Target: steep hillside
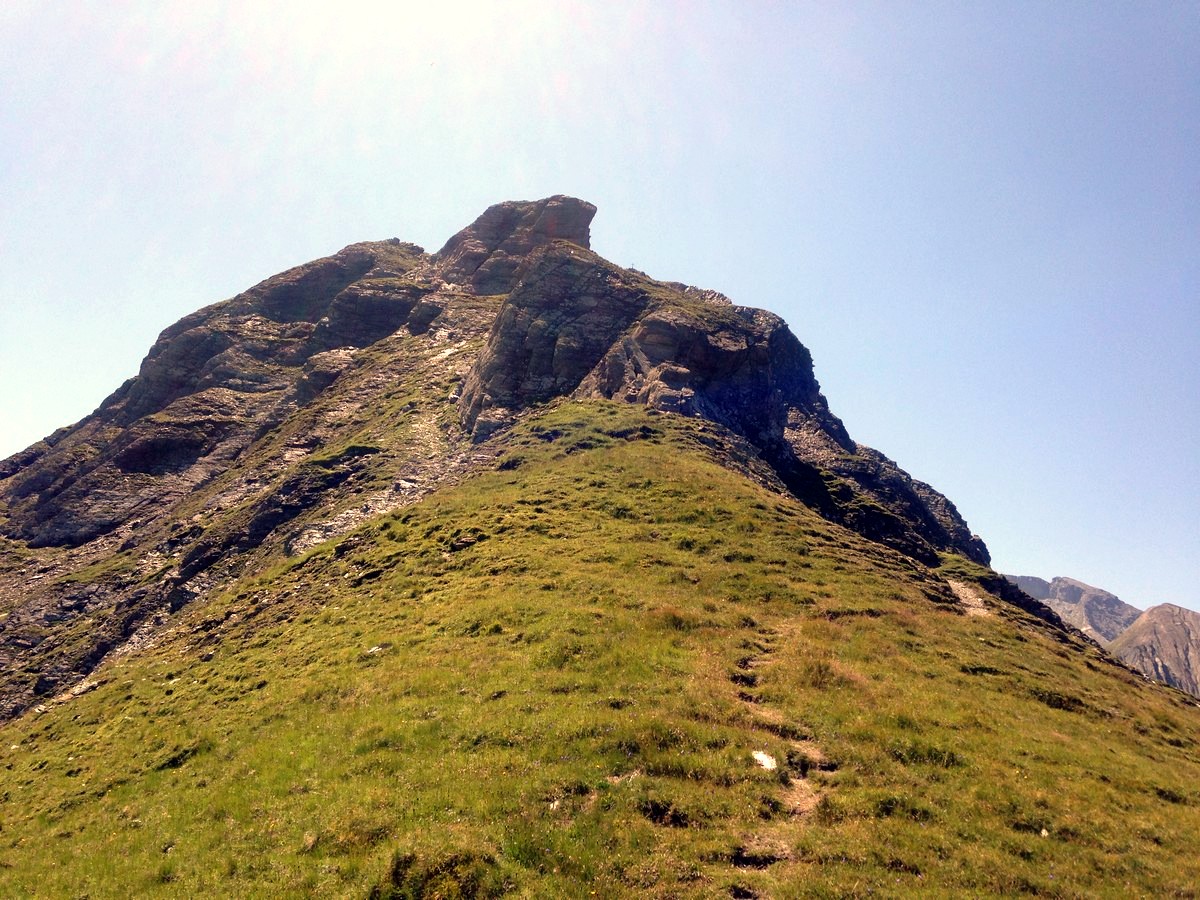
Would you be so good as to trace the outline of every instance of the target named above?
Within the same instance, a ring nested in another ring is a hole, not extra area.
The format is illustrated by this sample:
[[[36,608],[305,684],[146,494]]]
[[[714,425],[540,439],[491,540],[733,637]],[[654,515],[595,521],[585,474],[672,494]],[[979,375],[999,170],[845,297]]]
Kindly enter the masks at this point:
[[[1200,822],[1195,704],[1113,665],[1098,649],[986,593],[974,578],[991,576],[959,558],[936,570],[824,519],[786,493],[755,460],[742,475],[726,467],[742,443],[721,427],[636,406],[596,401],[555,405],[516,428],[495,468],[236,583],[227,593],[183,608],[154,645],[107,663],[74,698],[4,727],[0,861],[10,896],[405,895],[790,896],[800,894],[1189,894],[1200,875],[1191,847]]]
[[[485,440],[540,404],[559,396],[612,398],[720,422],[746,441],[745,454],[763,460],[792,493],[827,517],[932,565],[947,550],[986,564],[987,552],[948,500],[874,451],[854,443],[819,391],[808,352],[775,315],[733,305],[715,292],[659,282],[607,262],[587,250],[594,207],[571,197],[495,205],[433,256],[399,240],[360,244],[271,278],[236,297],[201,310],[164,331],[135,376],[88,417],[0,464],[0,716],[12,715],[75,684],[109,654],[152,638],[178,610],[281,554],[292,556],[376,514],[403,506],[487,462],[497,448]]]
[[[1156,680],[1196,695],[1200,695],[1200,614],[1171,604],[1161,604],[1142,613],[1110,646],[1110,650],[1125,662]]]
[[[1141,611],[1121,600],[1114,594],[1070,578],[1056,577],[1049,582],[1033,576],[1006,576],[1028,594],[1046,604],[1066,622],[1076,627],[1101,644],[1106,646],[1113,641],[1141,615]]]
[[[1191,697],[1141,678],[989,568],[987,550],[947,499],[850,437],[821,394],[808,352],[777,316],[610,264],[589,250],[590,203],[559,197],[493,206],[434,255],[398,240],[354,245],[193,314],[165,331],[134,377],[89,417],[0,464],[0,883],[3,896],[740,897],[891,895],[1193,896],[1200,870],[1192,848],[1200,826],[1200,709]]]

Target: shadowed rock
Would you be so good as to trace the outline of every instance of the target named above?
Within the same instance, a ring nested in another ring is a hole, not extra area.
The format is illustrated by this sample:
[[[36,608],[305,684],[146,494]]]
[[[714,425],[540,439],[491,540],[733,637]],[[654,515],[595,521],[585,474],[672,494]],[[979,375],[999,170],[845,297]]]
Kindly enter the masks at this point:
[[[933,489],[911,478],[883,455],[856,444],[830,410],[814,376],[811,356],[779,317],[763,310],[734,306],[722,295],[654,280],[612,264],[578,246],[560,240],[534,251],[517,272],[515,285],[499,311],[485,347],[466,377],[459,406],[464,427],[480,442],[514,421],[524,409],[562,396],[609,398],[718,422],[750,441],[794,494],[829,517],[934,566],[940,551],[955,551],[984,564],[989,560],[984,543],[971,533],[952,503]]]

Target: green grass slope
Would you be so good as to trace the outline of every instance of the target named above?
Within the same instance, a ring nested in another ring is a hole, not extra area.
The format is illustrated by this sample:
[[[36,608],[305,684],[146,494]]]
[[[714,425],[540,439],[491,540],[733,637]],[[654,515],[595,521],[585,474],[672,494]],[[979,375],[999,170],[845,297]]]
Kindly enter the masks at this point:
[[[157,645],[104,664],[76,697],[0,727],[0,894],[7,897],[250,896],[771,896],[902,895],[1193,896],[1200,873],[1193,846],[1200,829],[1200,714],[1184,695],[1143,683],[1090,648],[971,587],[982,570],[954,559],[935,572],[840,528],[715,462],[713,426],[615,403],[556,406],[517,429],[498,468],[244,581],[222,598],[186,609]]]

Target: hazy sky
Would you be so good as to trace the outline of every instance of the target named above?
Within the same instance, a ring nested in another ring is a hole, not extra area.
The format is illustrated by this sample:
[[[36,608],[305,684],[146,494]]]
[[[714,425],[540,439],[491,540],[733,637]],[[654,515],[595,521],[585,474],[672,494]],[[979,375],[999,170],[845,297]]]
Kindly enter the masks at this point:
[[[953,498],[1002,571],[1084,579],[1143,607],[1164,601],[1200,607],[1200,2],[565,3],[35,2],[4,0],[0,23],[0,458],[85,415],[136,369],[158,332],[193,309],[230,296],[273,273],[360,240],[400,237],[434,250],[492,202],[570,193],[598,204],[592,247],[617,263],[702,286],[783,315],[812,353],[825,394],[852,434]]]

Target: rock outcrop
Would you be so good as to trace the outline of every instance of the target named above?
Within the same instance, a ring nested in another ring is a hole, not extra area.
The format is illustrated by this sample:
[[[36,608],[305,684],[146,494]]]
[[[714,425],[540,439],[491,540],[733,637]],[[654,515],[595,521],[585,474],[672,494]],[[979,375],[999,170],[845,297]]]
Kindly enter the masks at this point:
[[[731,303],[718,293],[660,281],[607,262],[588,249],[593,206],[570,196],[494,205],[433,255],[397,240],[359,244],[275,276],[237,296],[193,313],[163,332],[133,377],[91,415],[0,464],[0,715],[10,715],[74,683],[113,650],[152,638],[179,607],[218,591],[254,558],[298,553],[383,511],[401,506],[493,459],[503,446],[505,429],[538,404],[575,398],[602,398],[713,421],[781,485],[825,516],[933,566],[948,552],[987,564],[987,551],[947,498],[903,472],[888,458],[853,441],[820,392],[809,353],[777,315]]]
[[[403,327],[428,290],[403,277],[423,255],[417,246],[395,242],[353,245],[333,256],[282,273],[228,301],[195,312],[161,333],[137,374],[102,403],[98,410],[73,428],[61,430],[22,455],[28,460],[10,471],[0,490],[8,506],[7,536],[33,546],[79,546],[137,518],[145,520],[216,477],[264,431],[287,419],[321,382],[327,388],[338,372],[320,354],[333,346],[361,348]]]
[[[762,310],[733,305],[720,295],[652,280],[636,272],[621,269],[578,246],[558,240],[529,255],[493,325],[484,350],[465,381],[460,407],[463,424],[480,441],[511,422],[524,409],[560,396],[598,397],[648,405],[660,410],[710,419],[750,441],[796,495],[832,518],[932,565],[940,552],[955,552],[986,565],[987,548],[967,527],[952,503],[929,486],[914,480],[883,455],[853,442],[841,421],[832,414],[814,376],[811,356],[779,317]]]
[[[452,237],[435,257],[446,281],[466,286],[481,294],[505,293],[512,289],[519,270],[530,252],[559,238],[587,249],[590,245],[590,223],[596,212],[595,205],[570,197],[557,195],[537,202],[505,202],[490,207],[469,226]]]

